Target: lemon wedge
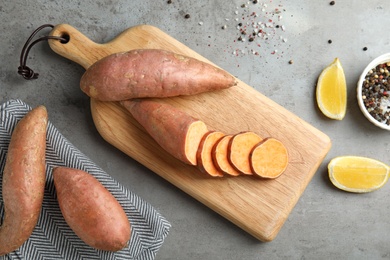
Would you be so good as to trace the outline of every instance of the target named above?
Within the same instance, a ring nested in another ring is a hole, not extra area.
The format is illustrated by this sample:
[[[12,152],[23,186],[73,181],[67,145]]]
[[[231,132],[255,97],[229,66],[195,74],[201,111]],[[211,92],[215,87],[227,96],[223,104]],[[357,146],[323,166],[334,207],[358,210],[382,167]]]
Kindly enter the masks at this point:
[[[316,98],[318,106],[322,113],[329,118],[338,120],[342,120],[344,117],[346,112],[347,98],[347,89],[344,71],[338,58],[335,58],[333,62],[324,69],[321,73],[318,79],[316,90]]]
[[[381,188],[388,180],[390,172],[390,167],[387,165],[377,160],[365,157],[353,156],[340,156],[331,160],[328,165],[328,169],[329,177],[334,186],[345,191],[357,193],[367,193]]]

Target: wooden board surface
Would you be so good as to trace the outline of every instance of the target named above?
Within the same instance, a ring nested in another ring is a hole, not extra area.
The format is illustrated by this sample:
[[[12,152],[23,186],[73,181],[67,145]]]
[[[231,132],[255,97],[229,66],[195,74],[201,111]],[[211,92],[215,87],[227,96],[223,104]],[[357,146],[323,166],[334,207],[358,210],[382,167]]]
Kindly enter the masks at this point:
[[[179,188],[246,231],[261,241],[270,241],[274,239],[331,147],[330,139],[323,133],[243,82],[239,80],[238,86],[229,89],[191,96],[170,98],[165,101],[184,110],[193,116],[202,120],[212,129],[230,133],[236,133],[242,131],[254,131],[264,138],[270,136],[280,139],[289,151],[289,164],[284,174],[275,180],[265,180],[250,176],[218,178],[208,177],[192,166],[187,165],[173,158],[158,146],[155,142],[118,102],[101,102],[91,98],[91,110],[96,128],[105,140]],[[129,28],[108,43],[100,44],[93,42],[80,32],[69,25],[59,24],[52,30],[51,35],[60,36],[69,35],[69,43],[63,44],[55,40],[49,40],[50,46],[56,53],[81,65],[86,69],[96,61],[110,54],[140,48],[156,48],[169,50],[209,62],[208,60],[155,27],[147,25],[141,25]]]

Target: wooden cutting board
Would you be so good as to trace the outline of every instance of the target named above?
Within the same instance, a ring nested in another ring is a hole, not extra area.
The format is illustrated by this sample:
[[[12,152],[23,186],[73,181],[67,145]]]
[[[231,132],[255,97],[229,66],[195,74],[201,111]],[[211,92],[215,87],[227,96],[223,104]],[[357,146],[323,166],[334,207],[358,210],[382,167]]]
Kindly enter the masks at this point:
[[[172,157],[159,147],[156,143],[118,102],[101,102],[91,98],[91,111],[96,128],[105,140],[179,188],[246,231],[261,241],[270,241],[274,239],[331,147],[331,141],[326,135],[240,80],[238,86],[229,89],[191,96],[164,99],[169,103],[184,110],[193,116],[202,120],[212,129],[230,133],[236,133],[242,131],[254,131],[264,138],[270,136],[280,139],[289,151],[289,164],[284,174],[275,180],[266,180],[250,176],[214,178],[204,175],[195,167],[184,164]],[[99,44],[92,41],[70,25],[59,24],[51,32],[51,36],[69,36],[69,42],[64,44],[56,40],[49,40],[50,47],[57,53],[81,65],[86,69],[98,60],[110,54],[140,48],[156,48],[169,50],[212,63],[205,58],[155,27],[147,25],[141,25],[129,28],[108,43]]]

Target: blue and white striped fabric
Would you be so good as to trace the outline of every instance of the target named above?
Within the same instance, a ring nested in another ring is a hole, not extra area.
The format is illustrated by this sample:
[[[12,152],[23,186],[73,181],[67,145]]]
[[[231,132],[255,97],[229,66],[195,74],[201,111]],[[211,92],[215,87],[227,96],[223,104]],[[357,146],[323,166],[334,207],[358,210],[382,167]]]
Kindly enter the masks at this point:
[[[149,204],[116,181],[96,165],[76,148],[49,122],[47,136],[46,164],[46,183],[43,207],[38,223],[32,235],[18,250],[0,258],[0,260],[11,259],[32,259],[36,260],[47,259],[154,259],[158,250],[162,245],[171,227],[170,223]],[[93,249],[80,240],[69,227],[63,218],[56,199],[52,176],[51,172],[54,166],[65,166],[80,169],[88,172],[97,178],[116,198],[125,210],[131,224],[132,232],[131,239],[128,246],[122,250],[115,253]],[[8,146],[13,129],[17,123],[31,108],[21,100],[10,100],[0,106],[0,223],[4,216],[4,211],[1,192],[1,178],[4,167]]]

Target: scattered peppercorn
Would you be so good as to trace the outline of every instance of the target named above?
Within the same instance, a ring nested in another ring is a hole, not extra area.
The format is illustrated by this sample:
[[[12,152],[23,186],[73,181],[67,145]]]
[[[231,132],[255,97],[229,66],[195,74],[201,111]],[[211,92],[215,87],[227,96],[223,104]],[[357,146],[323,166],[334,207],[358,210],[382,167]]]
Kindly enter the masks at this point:
[[[184,17],[185,19],[189,19],[190,18],[190,14],[186,14]]]
[[[168,0],[167,3],[170,4],[173,2],[170,0]]]
[[[328,43],[331,44],[332,42],[331,38],[330,40],[329,38]]]
[[[365,47],[364,46],[363,51],[367,51],[368,49],[369,48]]]
[[[253,4],[257,4],[259,2],[257,0],[253,0]]]
[[[293,60],[289,60],[288,64],[289,62],[289,64],[293,64]]]
[[[330,4],[331,5],[335,5],[335,1],[331,1]]]

